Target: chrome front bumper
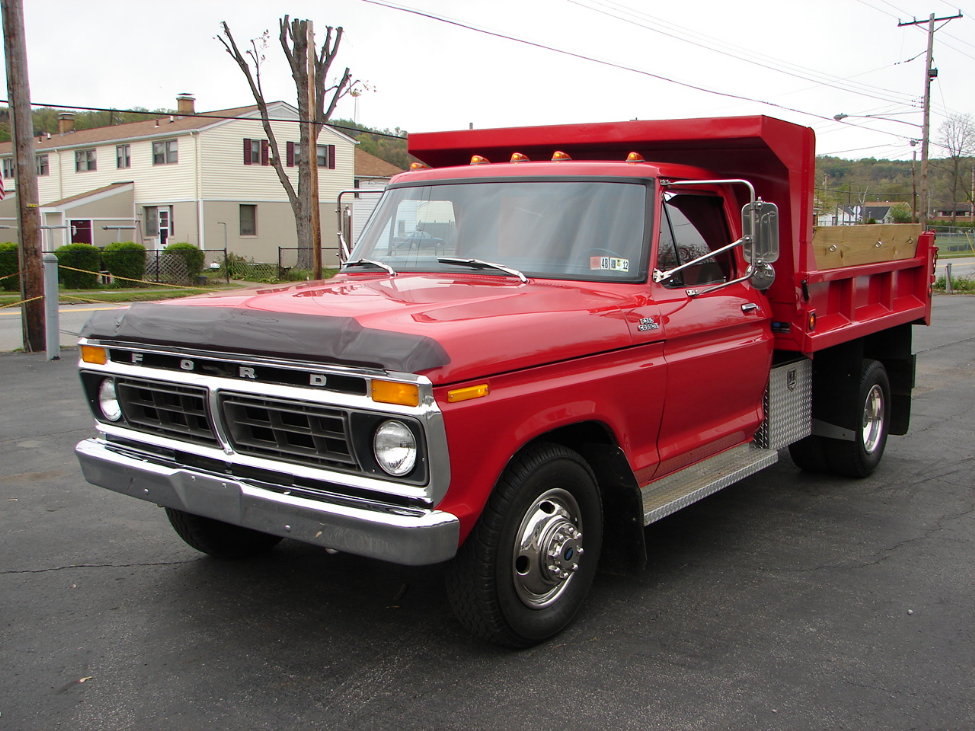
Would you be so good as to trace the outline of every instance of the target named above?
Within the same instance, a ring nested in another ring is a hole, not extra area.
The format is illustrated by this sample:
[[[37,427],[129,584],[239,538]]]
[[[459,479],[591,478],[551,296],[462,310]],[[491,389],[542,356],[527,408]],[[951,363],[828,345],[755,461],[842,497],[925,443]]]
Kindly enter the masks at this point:
[[[435,510],[401,509],[379,503],[365,502],[355,506],[343,505],[274,492],[238,479],[225,477],[177,465],[161,464],[115,448],[98,439],[87,439],[77,444],[76,451],[84,476],[89,482],[126,495],[227,523],[350,553],[406,565],[424,565],[448,560],[456,554],[459,537],[459,521],[453,514]]]

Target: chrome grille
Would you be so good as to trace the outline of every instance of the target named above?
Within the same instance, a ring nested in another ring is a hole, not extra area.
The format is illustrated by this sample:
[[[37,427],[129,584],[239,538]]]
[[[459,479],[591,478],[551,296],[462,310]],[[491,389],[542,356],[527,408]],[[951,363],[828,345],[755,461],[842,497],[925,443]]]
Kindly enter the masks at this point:
[[[177,385],[170,383],[120,378],[116,382],[117,395],[126,421],[129,425],[147,432],[204,444],[215,444],[217,440],[209,422],[206,390],[202,388]]]
[[[222,394],[220,400],[221,413],[232,447],[237,453],[280,460],[293,463],[330,467],[357,468],[348,433],[348,415],[346,411],[310,403],[276,400],[241,394]]]

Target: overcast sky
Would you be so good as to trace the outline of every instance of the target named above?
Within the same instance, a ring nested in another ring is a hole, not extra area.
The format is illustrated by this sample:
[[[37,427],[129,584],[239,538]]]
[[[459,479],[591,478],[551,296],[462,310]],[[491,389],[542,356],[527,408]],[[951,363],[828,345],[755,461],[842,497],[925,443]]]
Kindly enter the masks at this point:
[[[138,0],[24,0],[31,93],[34,103],[123,108],[173,108],[178,92],[194,93],[198,112],[253,103],[243,75],[215,38],[225,19],[240,43],[271,30],[264,75],[266,97],[295,103],[295,88],[277,39],[277,19],[285,13],[313,20],[320,38],[328,24],[346,28],[338,63],[372,86],[371,92],[342,102],[336,115],[375,127],[422,131],[579,122],[764,114],[811,126],[817,131],[817,152],[845,157],[911,158],[910,139],[920,137],[921,110],[926,32],[919,27],[898,27],[898,21],[955,15],[960,8],[943,0],[706,0],[659,2],[647,0],[377,0],[529,42],[534,46],[360,0],[233,0],[167,0],[163,3]],[[935,34],[935,63],[940,73],[932,87],[932,141],[947,114],[975,114],[975,18],[962,2],[963,17],[949,22]],[[850,115],[845,124],[831,120],[838,112]],[[877,115],[901,121],[897,123],[854,115]],[[932,144],[931,157],[943,154]]]

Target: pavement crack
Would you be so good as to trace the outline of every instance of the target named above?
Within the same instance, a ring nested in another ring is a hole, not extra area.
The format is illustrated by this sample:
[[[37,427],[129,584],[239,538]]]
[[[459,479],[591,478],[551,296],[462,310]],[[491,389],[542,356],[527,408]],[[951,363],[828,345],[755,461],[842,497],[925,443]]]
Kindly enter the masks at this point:
[[[0,571],[0,575],[36,574],[61,571],[74,569],[121,568],[164,566],[180,565],[192,562],[197,559],[183,559],[185,560],[161,562],[143,562],[120,564],[109,563],[103,564],[75,564],[37,569],[4,570]]]

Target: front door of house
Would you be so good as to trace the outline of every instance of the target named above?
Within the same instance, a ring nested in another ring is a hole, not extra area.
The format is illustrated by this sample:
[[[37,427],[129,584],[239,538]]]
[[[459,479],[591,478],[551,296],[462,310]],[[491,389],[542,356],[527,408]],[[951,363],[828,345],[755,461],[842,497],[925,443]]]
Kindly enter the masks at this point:
[[[160,248],[164,248],[167,244],[171,231],[171,215],[169,207],[160,207],[158,212],[159,222],[159,242]]]
[[[69,221],[71,238],[71,243],[93,244],[92,233],[92,220],[84,220],[74,219]]]

